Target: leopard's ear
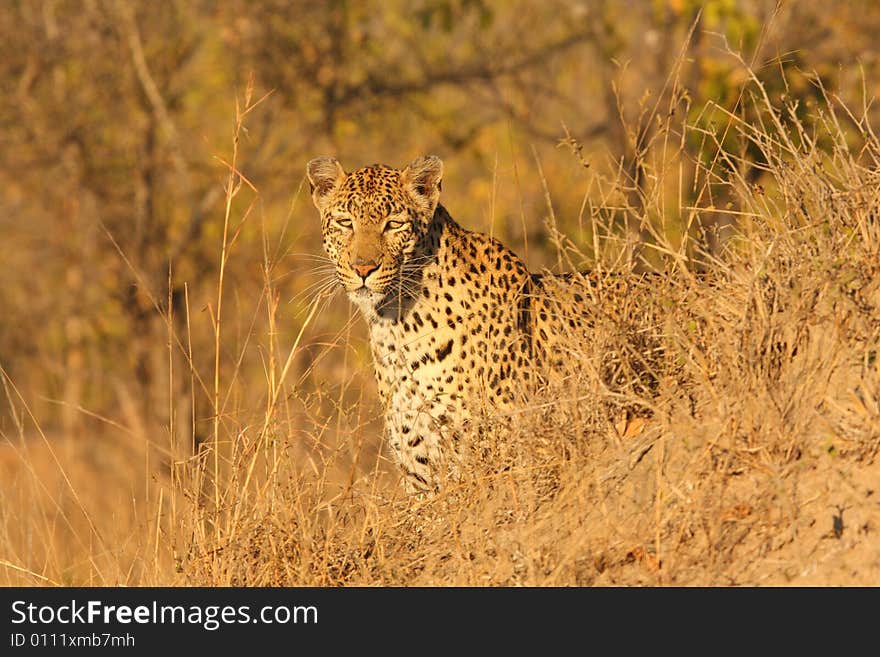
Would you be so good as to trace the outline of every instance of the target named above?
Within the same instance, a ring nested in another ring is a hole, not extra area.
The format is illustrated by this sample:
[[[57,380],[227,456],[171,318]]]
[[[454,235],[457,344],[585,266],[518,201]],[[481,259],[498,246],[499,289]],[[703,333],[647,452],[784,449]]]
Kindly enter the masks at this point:
[[[439,157],[431,155],[416,158],[403,170],[401,178],[404,184],[408,186],[415,197],[425,202],[433,213],[439,200],[443,171],[443,162]]]
[[[320,157],[311,160],[307,166],[307,175],[310,185],[310,190],[314,204],[319,210],[323,209],[330,195],[347,175],[339,162],[334,157]]]

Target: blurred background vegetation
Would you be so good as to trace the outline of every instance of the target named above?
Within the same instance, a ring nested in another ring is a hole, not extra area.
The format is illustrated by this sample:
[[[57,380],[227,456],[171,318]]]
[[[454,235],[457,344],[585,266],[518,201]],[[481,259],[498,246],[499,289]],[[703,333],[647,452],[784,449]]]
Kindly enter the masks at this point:
[[[593,237],[583,209],[595,201],[620,210],[616,219],[624,239],[650,240],[650,231],[632,221],[651,185],[651,159],[672,148],[706,159],[706,132],[727,140],[725,112],[744,113],[741,95],[749,63],[774,98],[809,120],[822,89],[876,118],[869,100],[877,94],[880,4],[872,1],[670,0],[381,0],[310,2],[303,0],[163,0],[7,0],[0,13],[0,364],[15,387],[0,406],[0,433],[17,434],[29,407],[45,430],[79,435],[117,425],[147,435],[177,426],[182,440],[205,440],[217,411],[232,432],[248,420],[234,416],[261,403],[247,381],[263,380],[267,355],[293,342],[310,301],[309,287],[316,279],[308,254],[320,253],[320,226],[303,187],[305,163],[314,156],[333,153],[350,169],[375,162],[401,166],[419,154],[434,153],[446,160],[445,205],[464,226],[496,234],[536,268],[556,262],[544,221],[551,209],[562,230],[589,254]],[[232,156],[235,110],[252,83],[255,105],[238,137],[236,165],[247,181],[232,204],[222,335],[224,407],[212,409],[213,340],[228,168]],[[294,376],[317,392],[342,383],[337,370],[348,349],[317,359],[350,314],[339,298],[305,339]],[[673,242],[688,232],[709,251],[716,248],[725,215],[703,214],[698,225],[679,215],[680,207],[724,205],[682,169],[668,216],[656,218]],[[656,127],[675,112],[696,128],[674,144],[653,142]],[[354,323],[354,375],[361,386],[373,385],[361,327]],[[598,176],[627,181],[610,200],[588,182]],[[763,184],[757,154],[745,176],[754,185]],[[279,314],[270,327],[268,308]]]

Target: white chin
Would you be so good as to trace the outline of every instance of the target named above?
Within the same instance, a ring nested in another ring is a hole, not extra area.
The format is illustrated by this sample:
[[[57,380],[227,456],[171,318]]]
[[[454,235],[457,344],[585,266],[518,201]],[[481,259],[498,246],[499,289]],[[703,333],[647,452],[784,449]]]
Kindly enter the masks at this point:
[[[365,287],[354,290],[349,290],[348,295],[351,301],[364,310],[368,307],[372,308],[383,298],[382,294],[371,290]]]

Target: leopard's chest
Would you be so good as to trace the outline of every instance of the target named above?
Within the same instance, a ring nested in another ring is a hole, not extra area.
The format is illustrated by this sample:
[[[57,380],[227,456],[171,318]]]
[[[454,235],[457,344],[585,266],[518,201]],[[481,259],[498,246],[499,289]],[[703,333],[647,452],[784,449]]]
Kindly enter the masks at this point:
[[[381,395],[386,406],[396,406],[411,398],[414,404],[429,401],[433,403],[460,397],[461,351],[460,346],[463,327],[458,324],[444,322],[445,311],[425,303],[415,305],[406,316],[396,320],[381,320],[373,323],[370,328],[372,349],[377,379]]]

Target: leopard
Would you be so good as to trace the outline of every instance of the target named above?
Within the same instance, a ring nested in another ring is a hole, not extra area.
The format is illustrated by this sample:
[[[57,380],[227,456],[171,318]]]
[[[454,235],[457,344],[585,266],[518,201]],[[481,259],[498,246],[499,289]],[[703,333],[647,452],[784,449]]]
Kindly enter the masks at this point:
[[[321,220],[323,247],[334,266],[336,279],[366,321],[379,396],[383,409],[385,441],[401,471],[406,489],[412,492],[438,491],[442,481],[460,468],[455,457],[477,409],[508,409],[533,388],[544,385],[571,362],[564,345],[589,317],[569,310],[590,303],[589,290],[573,276],[531,272],[523,260],[493,236],[461,227],[440,202],[444,164],[438,156],[420,156],[401,169],[376,163],[347,173],[335,157],[318,157],[306,164],[310,193]]]

